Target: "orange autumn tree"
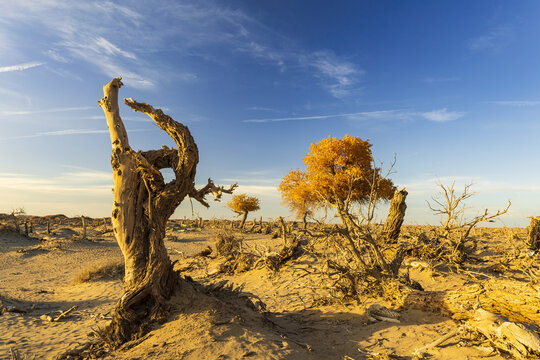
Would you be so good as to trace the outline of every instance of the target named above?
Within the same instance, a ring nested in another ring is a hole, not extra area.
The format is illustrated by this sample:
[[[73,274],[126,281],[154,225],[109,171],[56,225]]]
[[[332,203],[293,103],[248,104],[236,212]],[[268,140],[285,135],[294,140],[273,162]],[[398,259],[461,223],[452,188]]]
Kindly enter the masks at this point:
[[[293,170],[286,174],[278,188],[285,203],[298,214],[304,214],[312,208],[331,207],[336,209],[345,226],[348,221],[351,206],[365,204],[369,205],[368,212],[373,212],[371,205],[380,200],[390,200],[396,189],[391,180],[381,176],[381,169],[375,166],[371,151],[372,144],[357,137],[345,135],[343,139],[334,138],[330,136],[316,143],[311,144],[309,153],[304,157],[303,161],[306,166],[306,171]]]
[[[326,270],[321,273],[330,294],[339,298],[357,299],[360,294],[367,292],[382,294],[388,282],[398,281],[399,271],[405,249],[384,246],[385,237],[371,225],[377,204],[381,201],[387,201],[393,198],[396,188],[391,180],[387,178],[394,164],[383,175],[380,167],[376,167],[371,150],[371,143],[358,137],[345,135],[341,140],[330,136],[316,143],[311,144],[309,153],[304,157],[305,170],[292,170],[283,179],[278,188],[285,203],[294,210],[334,208],[343,226],[315,235],[325,239],[324,265]]]
[[[307,228],[307,218],[312,212],[312,208],[314,207],[315,203],[313,195],[308,186],[306,173],[296,169],[289,172],[284,177],[278,188],[281,193],[283,199],[283,203],[287,205],[295,214],[297,218],[302,219],[304,225],[304,229]]]
[[[239,215],[243,215],[240,226],[240,229],[243,229],[247,216],[249,212],[255,211],[260,209],[260,202],[258,198],[244,194],[237,194],[239,195],[234,195],[231,199],[227,204],[229,208]]]

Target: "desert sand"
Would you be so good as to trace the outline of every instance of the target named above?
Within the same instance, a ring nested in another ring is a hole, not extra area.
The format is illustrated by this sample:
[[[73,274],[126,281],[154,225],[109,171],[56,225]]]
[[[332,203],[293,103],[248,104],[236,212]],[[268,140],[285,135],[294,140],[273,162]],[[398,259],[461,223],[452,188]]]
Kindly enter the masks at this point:
[[[356,303],[331,301],[317,287],[311,271],[321,264],[308,252],[288,262],[276,272],[263,267],[243,272],[227,273],[218,271],[224,260],[216,255],[214,238],[219,222],[205,221],[202,228],[194,221],[169,220],[165,242],[169,255],[177,270],[209,289],[206,294],[198,294],[187,288],[179,290],[173,298],[169,318],[164,324],[158,324],[140,340],[117,350],[103,351],[98,358],[117,359],[360,359],[368,358],[389,359],[397,358],[412,359],[414,351],[457,329],[461,323],[435,311],[398,308],[391,302],[375,298],[366,298]],[[111,232],[109,219],[86,219],[86,239],[83,235],[81,218],[53,217],[30,217],[33,229],[27,236],[13,231],[8,217],[4,217],[0,231],[0,297],[3,313],[0,317],[0,359],[52,359],[96,338],[108,322],[115,304],[122,294],[122,255]],[[526,234],[524,229],[474,229],[479,245],[476,255],[482,258],[482,263],[468,266],[466,271],[459,271],[434,263],[406,259],[404,270],[426,290],[450,290],[488,278],[512,279],[512,272],[492,271],[503,256],[519,247]],[[431,359],[503,359],[512,357],[494,349],[486,339],[462,333],[426,351]],[[243,248],[261,253],[280,248],[282,239],[263,234],[235,231],[235,236],[243,240]],[[400,312],[397,321],[378,321],[367,316],[366,309],[375,303]],[[74,306],[78,307],[58,321],[46,321],[47,315],[53,318]],[[419,232],[418,227],[405,226],[401,236],[407,237]],[[195,256],[209,245],[215,251],[209,256]],[[88,275],[88,269],[105,269],[101,275]]]

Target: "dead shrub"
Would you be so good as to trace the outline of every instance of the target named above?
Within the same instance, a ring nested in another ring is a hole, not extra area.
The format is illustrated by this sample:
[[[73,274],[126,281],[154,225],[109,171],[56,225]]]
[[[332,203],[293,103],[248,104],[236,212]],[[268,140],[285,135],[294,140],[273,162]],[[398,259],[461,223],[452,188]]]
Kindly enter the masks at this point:
[[[123,278],[124,274],[124,264],[123,260],[117,259],[112,260],[105,260],[99,261],[89,265],[80,272],[73,280],[73,284],[77,284],[95,281],[106,280],[111,280],[116,279]]]
[[[242,240],[238,238],[229,230],[224,229],[219,230],[214,236],[214,240],[216,244],[216,248],[218,255],[226,256],[227,255],[239,251],[241,247]]]
[[[15,233],[19,233],[13,224],[8,224],[2,223],[4,224],[0,224],[0,233],[8,234]]]
[[[229,253],[225,262],[222,263],[220,271],[226,273],[230,274],[239,273],[251,270],[253,268],[256,261],[256,255],[250,253],[237,251],[235,252]]]

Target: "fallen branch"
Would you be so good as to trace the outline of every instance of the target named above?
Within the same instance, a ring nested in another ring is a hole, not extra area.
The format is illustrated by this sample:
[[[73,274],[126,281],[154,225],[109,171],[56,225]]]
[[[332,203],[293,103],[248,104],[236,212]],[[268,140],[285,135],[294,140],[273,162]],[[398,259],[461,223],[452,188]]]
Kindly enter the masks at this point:
[[[57,322],[64,318],[69,314],[78,308],[78,307],[76,304],[69,309],[61,313],[61,314],[54,318],[51,316],[46,314],[41,316],[40,319],[50,322]]]
[[[537,333],[540,322],[540,314],[538,310],[540,306],[540,286],[532,286],[526,283],[497,279],[462,287],[457,290],[442,292],[409,291],[406,295],[403,302],[405,307],[414,307],[420,304],[422,308],[434,309],[447,313],[457,320],[465,320],[467,329],[483,335],[497,348],[511,354],[517,358],[523,358],[540,355],[540,337]]]
[[[420,357],[424,353],[431,349],[440,345],[451,338],[459,334],[464,328],[465,327],[461,326],[459,328],[447,334],[436,340],[431,343],[424,346],[416,349],[413,353],[413,356]]]

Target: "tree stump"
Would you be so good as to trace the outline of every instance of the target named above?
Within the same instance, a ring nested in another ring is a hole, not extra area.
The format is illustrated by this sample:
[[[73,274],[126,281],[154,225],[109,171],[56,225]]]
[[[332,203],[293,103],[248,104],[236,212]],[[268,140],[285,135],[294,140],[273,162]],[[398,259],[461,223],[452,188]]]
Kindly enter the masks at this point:
[[[529,226],[527,228],[528,232],[526,241],[532,250],[536,250],[540,249],[540,217],[531,217],[531,221]]]
[[[404,189],[395,192],[393,197],[391,203],[389,211],[383,230],[383,235],[387,243],[396,243],[398,239],[403,222],[407,206],[405,200],[408,194],[406,190]]]

